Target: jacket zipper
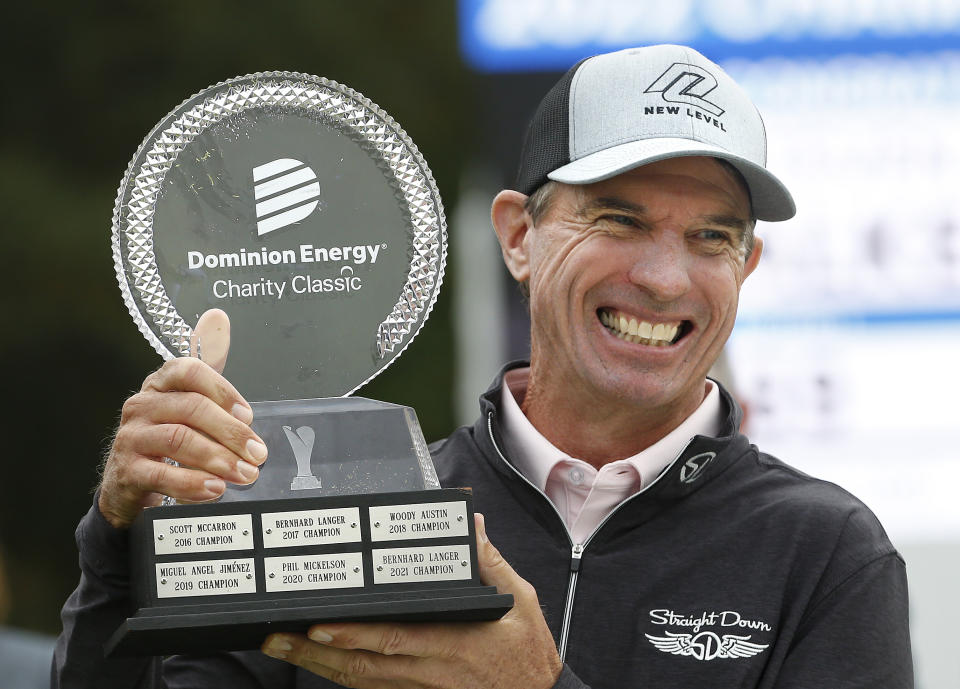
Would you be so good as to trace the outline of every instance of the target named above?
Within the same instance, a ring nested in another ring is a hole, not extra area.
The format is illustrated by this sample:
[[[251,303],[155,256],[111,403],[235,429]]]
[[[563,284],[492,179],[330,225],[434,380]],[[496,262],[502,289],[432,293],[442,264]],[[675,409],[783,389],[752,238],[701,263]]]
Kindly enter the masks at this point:
[[[570,624],[573,607],[582,554],[584,546],[580,544],[574,544],[571,553],[570,573],[561,631],[559,654],[562,662],[565,661],[565,657],[568,643]]]
[[[575,543],[563,517],[548,496],[528,479],[508,461],[498,446],[493,433],[493,412],[488,412],[487,423],[490,440],[501,460],[519,477],[530,486],[548,502],[558,516],[571,545],[571,556],[567,595],[564,609],[558,653],[561,661],[565,661],[577,584],[582,556],[586,547],[598,532],[621,507],[642,495],[659,482],[663,477],[684,453],[692,441],[688,441],[676,456],[651,483],[616,505],[581,544]]]

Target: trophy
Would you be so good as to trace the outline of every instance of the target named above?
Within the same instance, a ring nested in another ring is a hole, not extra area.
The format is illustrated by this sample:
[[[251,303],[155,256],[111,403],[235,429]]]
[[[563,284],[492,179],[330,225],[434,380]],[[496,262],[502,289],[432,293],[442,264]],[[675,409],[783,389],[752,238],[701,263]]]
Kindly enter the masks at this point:
[[[272,631],[302,631],[321,621],[487,620],[502,617],[514,600],[479,580],[471,495],[468,488],[442,489],[413,409],[349,395],[392,363],[412,341],[432,309],[441,283],[446,253],[445,220],[436,184],[418,149],[392,118],[364,96],[333,81],[299,73],[267,72],[224,81],[186,100],[151,130],[132,160],[117,193],[112,234],[117,277],[127,308],[145,338],[165,358],[189,355],[199,345],[195,331],[202,315],[215,308],[228,315],[231,343],[222,374],[252,403],[255,430],[268,446],[269,456],[255,484],[229,487],[217,503],[148,507],[131,527],[131,573],[135,610],[106,643],[108,655],[153,655],[257,648]]]

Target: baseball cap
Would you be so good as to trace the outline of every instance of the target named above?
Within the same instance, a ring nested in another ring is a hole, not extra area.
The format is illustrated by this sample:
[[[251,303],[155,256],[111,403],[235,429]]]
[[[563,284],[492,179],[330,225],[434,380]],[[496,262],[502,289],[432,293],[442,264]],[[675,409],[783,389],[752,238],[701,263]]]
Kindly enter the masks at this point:
[[[542,100],[529,125],[522,150],[515,190],[529,195],[549,179],[570,184],[584,184],[604,180],[631,169],[663,159],[685,156],[710,156],[726,160],[741,173],[749,189],[756,218],[769,221],[787,220],[797,212],[794,202],[785,185],[766,168],[766,131],[758,110],[740,86],[724,70],[692,48],[676,45],[658,45],[622,50],[585,59],[570,69]]]

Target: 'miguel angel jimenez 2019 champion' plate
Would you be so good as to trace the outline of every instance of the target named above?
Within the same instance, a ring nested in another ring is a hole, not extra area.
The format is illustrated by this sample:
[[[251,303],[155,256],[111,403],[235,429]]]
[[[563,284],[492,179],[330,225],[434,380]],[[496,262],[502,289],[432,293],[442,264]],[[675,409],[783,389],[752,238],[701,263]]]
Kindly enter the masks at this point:
[[[189,354],[191,330],[206,309],[221,308],[230,316],[232,343],[224,374],[249,401],[341,396],[352,392],[388,366],[413,339],[432,309],[442,280],[446,251],[446,227],[441,201],[430,171],[413,142],[389,115],[359,93],[330,80],[297,73],[268,72],[227,80],[188,99],[158,124],[136,152],[119,189],[113,221],[113,250],[117,275],[129,311],[147,340],[165,359]]]

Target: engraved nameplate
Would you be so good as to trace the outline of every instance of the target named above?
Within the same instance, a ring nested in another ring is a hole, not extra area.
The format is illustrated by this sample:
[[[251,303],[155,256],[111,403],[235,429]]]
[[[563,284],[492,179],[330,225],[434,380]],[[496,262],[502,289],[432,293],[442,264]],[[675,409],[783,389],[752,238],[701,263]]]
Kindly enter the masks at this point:
[[[193,561],[156,564],[157,598],[168,598],[190,596],[206,596],[251,593],[256,593],[256,582],[253,558]]]
[[[337,509],[313,510],[267,513],[262,515],[264,547],[269,548],[359,542],[361,538],[359,507],[348,507]]]
[[[155,554],[159,555],[253,549],[252,518],[250,514],[239,514],[169,519],[158,519],[153,522]]]
[[[362,587],[364,583],[362,552],[264,558],[266,582],[267,592]]]
[[[373,551],[374,584],[458,580],[471,579],[470,554],[470,545],[433,546],[412,548],[379,549]]]
[[[469,532],[466,504],[463,500],[448,502],[424,503],[370,507],[371,540],[380,541],[467,536]]]

